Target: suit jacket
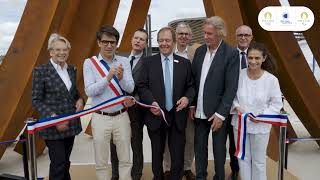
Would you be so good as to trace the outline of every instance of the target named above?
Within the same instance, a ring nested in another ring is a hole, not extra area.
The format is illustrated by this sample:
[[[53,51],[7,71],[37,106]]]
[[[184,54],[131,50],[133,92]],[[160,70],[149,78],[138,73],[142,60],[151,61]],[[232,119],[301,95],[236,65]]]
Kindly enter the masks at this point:
[[[76,68],[69,64],[67,69],[72,85],[69,91],[53,66],[49,60],[49,63],[35,67],[33,71],[32,82],[32,104],[35,109],[39,112],[41,118],[49,117],[54,113],[58,115],[75,112],[76,109],[75,106],[76,101],[80,98],[78,90],[76,84]],[[44,129],[39,132],[39,134],[42,138],[52,140],[61,139],[79,134],[82,130],[79,118],[69,122],[69,129],[63,132],[58,132],[55,126]]]
[[[239,58],[238,51],[234,48],[222,41],[217,51],[209,69],[207,76],[205,80],[203,96],[203,106],[204,112],[207,118],[211,117],[215,112],[225,117],[229,114],[232,103],[237,91],[239,74]],[[207,50],[207,45],[202,45],[196,50],[193,61],[192,66],[192,70],[194,77],[196,91],[199,92],[200,80],[201,76],[202,66]],[[197,95],[194,101],[193,101],[195,106],[197,102]]]
[[[137,83],[138,88],[138,92],[142,102],[148,104],[152,104],[154,101],[158,103],[161,109],[165,110],[165,88],[160,53],[143,59],[142,73]],[[175,104],[181,97],[185,96],[189,99],[189,103],[191,103],[195,95],[195,91],[193,86],[193,82],[191,69],[191,65],[190,61],[182,57],[173,54],[173,58],[179,62],[173,62],[173,103]],[[147,111],[145,117],[145,123],[150,130],[154,130],[159,129],[161,125],[162,117],[157,116],[153,115],[150,111]],[[185,129],[188,109],[189,108],[185,108],[179,112],[175,112],[174,120],[179,130]]]
[[[134,91],[131,93],[129,93],[130,95],[135,97],[136,100],[140,101],[140,98],[138,94],[137,86],[136,84],[142,73],[142,66],[143,62],[142,62],[145,55],[143,54],[140,58],[138,62],[134,67],[132,70],[132,73],[133,79],[135,83]],[[128,112],[130,119],[131,122],[136,121],[143,121],[143,117],[146,110],[146,109],[138,105],[134,105],[134,106],[128,108]]]

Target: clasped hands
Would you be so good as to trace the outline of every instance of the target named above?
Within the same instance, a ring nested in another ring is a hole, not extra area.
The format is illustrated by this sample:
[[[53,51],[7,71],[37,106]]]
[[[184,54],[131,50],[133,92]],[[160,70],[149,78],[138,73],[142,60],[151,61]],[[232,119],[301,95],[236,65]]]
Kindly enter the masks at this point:
[[[114,75],[119,79],[117,80],[122,80],[123,76],[123,72],[124,70],[122,66],[122,64],[121,64],[116,67],[114,67],[110,68],[109,72],[107,76],[107,81],[108,79],[109,83]]]

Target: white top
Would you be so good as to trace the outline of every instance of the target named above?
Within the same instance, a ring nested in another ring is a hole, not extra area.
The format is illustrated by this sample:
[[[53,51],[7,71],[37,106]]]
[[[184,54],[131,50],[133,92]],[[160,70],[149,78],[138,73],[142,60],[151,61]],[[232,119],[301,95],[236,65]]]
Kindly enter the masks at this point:
[[[209,50],[208,48],[206,54],[207,55],[205,55],[201,71],[200,83],[199,88],[198,94],[197,105],[195,115],[196,118],[205,119],[211,118],[206,116],[203,109],[203,94],[205,81],[209,70],[211,66],[212,62],[219,47],[222,41],[221,40],[217,48],[213,50],[212,55]],[[225,120],[225,117],[217,113],[214,114],[220,118],[220,119]]]
[[[253,113],[254,115],[265,114],[279,114],[281,109],[283,106],[281,95],[282,94],[280,88],[278,80],[275,76],[265,71],[261,77],[256,80],[252,80],[248,77],[247,73],[247,69],[242,69],[239,76],[238,88],[237,93],[232,106],[230,114],[233,114],[232,121],[233,127],[237,129],[238,125],[238,117],[236,112],[235,107],[239,107],[245,113]],[[247,123],[247,133],[257,134],[260,133],[269,133],[272,125],[263,123],[256,123],[249,120]]]
[[[188,49],[186,46],[185,50],[184,50],[181,52],[179,51],[177,47],[176,46],[175,53],[177,55],[183,57],[187,59],[189,59],[188,56],[188,50],[186,49]]]
[[[51,58],[50,61],[53,66],[64,83],[66,87],[68,90],[69,92],[72,85],[72,83],[69,76],[67,69],[68,66],[66,62],[63,67],[62,67],[54,62]]]

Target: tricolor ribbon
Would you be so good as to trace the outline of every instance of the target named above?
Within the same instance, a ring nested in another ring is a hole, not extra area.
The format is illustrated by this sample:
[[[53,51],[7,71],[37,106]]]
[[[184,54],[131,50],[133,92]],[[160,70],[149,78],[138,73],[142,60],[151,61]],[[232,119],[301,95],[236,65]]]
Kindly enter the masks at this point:
[[[248,118],[252,118],[250,119],[255,122],[259,122],[269,124],[280,126],[287,126],[287,123],[288,119],[287,115],[282,114],[276,115],[264,115],[264,114],[256,116],[251,113],[245,113],[243,114],[238,114],[238,121],[237,136],[237,140],[235,156],[242,160],[244,160],[245,156],[246,134],[247,136],[247,124]]]
[[[91,113],[105,109],[107,109],[111,107],[119,104],[123,104],[126,99],[126,98],[130,98],[134,99],[134,97],[121,95],[110,99],[88,109],[83,110],[78,112],[60,115],[53,117],[39,119],[38,121],[27,122],[27,132],[30,134],[43,129],[54,126],[63,122],[69,121]],[[168,124],[164,115],[164,112],[160,107],[151,105],[144,104],[140,102],[136,101],[136,103],[146,108],[159,108],[162,114],[164,121]]]

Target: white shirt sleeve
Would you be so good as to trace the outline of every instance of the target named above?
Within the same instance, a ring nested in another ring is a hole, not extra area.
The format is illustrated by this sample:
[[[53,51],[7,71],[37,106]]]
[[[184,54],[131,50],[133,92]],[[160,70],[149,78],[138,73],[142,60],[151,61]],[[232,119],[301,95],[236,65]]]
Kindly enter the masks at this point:
[[[281,95],[281,92],[278,80],[277,78],[273,77],[272,80],[271,86],[269,88],[271,89],[269,90],[270,96],[269,94],[270,99],[267,106],[263,111],[263,114],[279,114],[281,109],[283,106]]]
[[[84,63],[83,70],[83,74],[84,82],[85,92],[87,96],[92,97],[99,95],[103,93],[105,89],[108,84],[107,78],[105,77],[97,81],[97,80],[95,77],[94,67],[92,65],[91,61],[88,59],[86,59]]]

